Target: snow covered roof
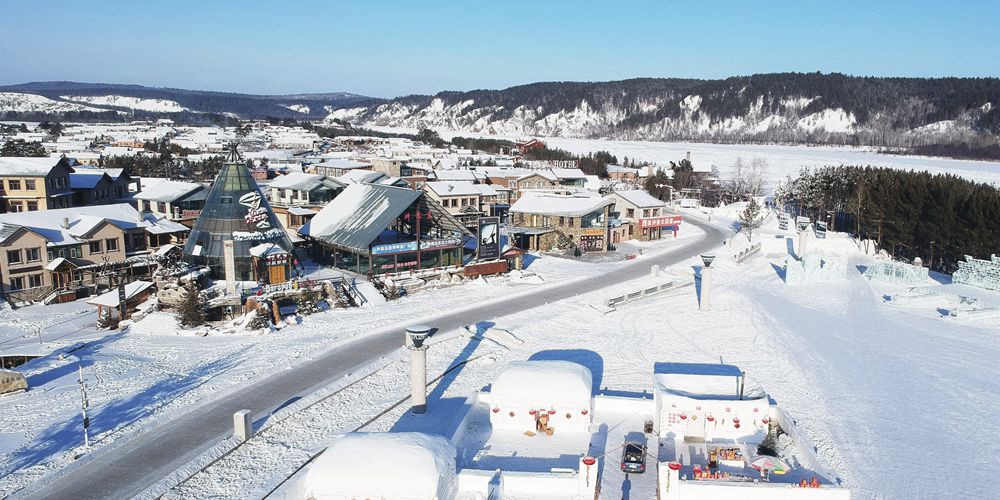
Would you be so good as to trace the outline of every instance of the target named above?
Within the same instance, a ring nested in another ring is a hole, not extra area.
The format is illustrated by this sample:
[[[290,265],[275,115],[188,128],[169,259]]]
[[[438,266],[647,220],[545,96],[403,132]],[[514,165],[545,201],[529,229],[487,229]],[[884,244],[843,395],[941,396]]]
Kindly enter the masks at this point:
[[[22,176],[45,177],[60,160],[48,157],[0,157],[0,176]]]
[[[436,181],[425,183],[425,187],[431,190],[439,196],[475,196],[477,195],[490,196],[496,195],[496,190],[491,186],[483,184],[475,184],[471,182],[459,181]]]
[[[344,159],[331,159],[312,165],[315,167],[341,169],[348,170],[369,168],[373,165],[369,163],[362,162]]]
[[[103,171],[96,171],[81,169],[79,169],[70,175],[70,187],[73,189],[93,189],[103,178],[107,177],[111,180],[109,175]]]
[[[22,226],[46,238],[48,246],[55,246],[82,243],[79,238],[83,238],[106,222],[124,230],[143,228],[150,232],[169,232],[186,231],[187,227],[150,215],[140,216],[139,212],[128,203],[98,205],[39,211],[0,214],[0,224]]]
[[[310,191],[324,185],[331,187],[340,187],[342,183],[334,179],[322,175],[299,172],[293,172],[276,177],[268,186],[272,188],[290,189],[304,191]]]
[[[492,385],[490,396],[491,404],[502,409],[511,408],[560,408],[589,409],[591,405],[593,379],[591,371],[582,365],[568,361],[550,360],[512,361],[503,369]]]
[[[360,498],[383,499],[422,499],[430,500],[454,498],[457,491],[456,450],[448,440],[440,436],[409,432],[394,433],[351,433],[335,439],[309,467],[305,480],[303,498],[322,499],[345,499]]]
[[[383,178],[389,177],[385,174],[380,172],[365,170],[352,170],[334,179],[344,184],[361,183],[367,183],[376,182]]]
[[[288,208],[288,213],[295,215],[314,215],[318,212],[310,208],[298,206],[292,206]]]
[[[270,255],[287,254],[287,251],[279,245],[273,242],[265,242],[250,248],[249,253],[256,257],[261,258]]]
[[[104,306],[109,307],[115,307],[119,306],[119,290],[116,288],[87,301],[87,304]],[[145,290],[153,286],[153,282],[138,280],[125,285],[126,301]]]
[[[143,186],[143,190],[133,195],[134,199],[162,202],[171,202],[176,201],[188,195],[197,190],[205,189],[203,185],[197,183],[191,182],[167,180],[163,180],[159,182],[147,184],[148,187]],[[143,179],[143,184],[147,181]]]
[[[630,204],[640,208],[659,207],[665,207],[666,203],[652,196],[644,190],[638,189],[633,190],[612,191],[612,194]]]
[[[734,365],[699,363],[656,363],[654,367],[654,382],[656,391],[694,399],[712,399],[731,400],[740,399],[741,385],[743,388],[743,399],[756,399],[767,396],[760,387],[747,381],[742,371]]]
[[[433,174],[436,179],[440,181],[465,181],[474,182],[477,178],[474,172],[469,170],[435,170]]]
[[[614,204],[613,199],[603,198],[596,194],[578,193],[567,195],[543,192],[537,192],[525,191],[521,197],[511,206],[510,212],[577,217],[586,215],[599,209]]]

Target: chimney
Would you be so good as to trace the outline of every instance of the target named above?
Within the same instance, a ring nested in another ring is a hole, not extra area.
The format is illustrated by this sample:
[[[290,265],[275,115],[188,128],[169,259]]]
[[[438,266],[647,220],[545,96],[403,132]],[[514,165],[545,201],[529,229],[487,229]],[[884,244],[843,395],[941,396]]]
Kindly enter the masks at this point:
[[[69,229],[70,226],[68,217],[64,217],[63,219],[62,226],[63,229]]]

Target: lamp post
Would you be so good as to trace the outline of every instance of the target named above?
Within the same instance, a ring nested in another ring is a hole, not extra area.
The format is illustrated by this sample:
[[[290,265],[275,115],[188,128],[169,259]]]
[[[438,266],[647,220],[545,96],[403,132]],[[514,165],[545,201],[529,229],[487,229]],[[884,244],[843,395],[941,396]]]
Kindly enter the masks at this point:
[[[431,327],[420,325],[415,325],[406,328],[406,344],[411,353],[411,413],[419,415],[425,413],[427,408],[426,395],[426,353],[427,347],[424,342],[431,333]]]
[[[701,271],[701,292],[699,306],[699,310],[708,311],[711,307],[711,283],[712,269],[710,266],[715,258],[715,254],[702,254],[701,257],[703,264]]]

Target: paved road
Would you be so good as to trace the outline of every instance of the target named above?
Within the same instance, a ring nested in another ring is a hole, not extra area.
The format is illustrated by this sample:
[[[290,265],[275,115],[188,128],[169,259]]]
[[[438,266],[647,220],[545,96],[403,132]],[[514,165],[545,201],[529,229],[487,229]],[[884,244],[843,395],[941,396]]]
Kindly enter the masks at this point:
[[[133,438],[111,451],[30,493],[29,498],[75,499],[131,498],[232,433],[232,413],[245,408],[255,409],[255,419],[266,415],[293,397],[303,396],[324,385],[343,377],[358,367],[379,358],[402,346],[402,328],[397,325],[372,332],[367,338],[351,343],[349,348],[337,349],[293,368],[279,372],[203,407],[199,407]],[[653,264],[664,266],[677,264],[719,246],[726,237],[722,230],[689,218],[685,221],[706,231],[703,237],[663,254],[629,263],[603,275],[557,285],[529,294],[515,295],[470,309],[413,319],[413,323],[427,324],[443,330],[452,330],[489,318],[495,318],[645,276]]]

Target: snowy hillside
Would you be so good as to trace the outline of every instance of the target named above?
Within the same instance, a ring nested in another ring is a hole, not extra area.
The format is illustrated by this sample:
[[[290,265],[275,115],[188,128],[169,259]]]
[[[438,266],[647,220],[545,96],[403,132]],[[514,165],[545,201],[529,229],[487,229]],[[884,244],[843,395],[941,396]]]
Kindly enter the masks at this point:
[[[33,112],[56,113],[78,111],[85,111],[100,112],[105,110],[80,104],[57,101],[40,95],[14,92],[0,92],[0,112],[6,112],[10,111],[19,112]]]
[[[310,107],[306,105],[300,104],[283,105],[282,106],[293,111],[304,114],[310,114]]]
[[[64,95],[60,98],[70,101],[80,102],[90,104],[155,112],[180,112],[189,110],[175,101],[163,99],[147,99],[116,95],[94,96],[84,96]]]
[[[1000,80],[980,84],[970,79],[866,79],[836,75],[771,74],[712,81],[649,79],[591,83],[560,82],[532,84],[500,90],[479,90],[467,92],[442,92],[432,96],[410,96],[337,110],[327,116],[365,126],[447,129],[494,135],[729,142],[791,142],[909,147],[932,143],[958,143],[997,132],[999,112],[993,104],[1000,100]]]

